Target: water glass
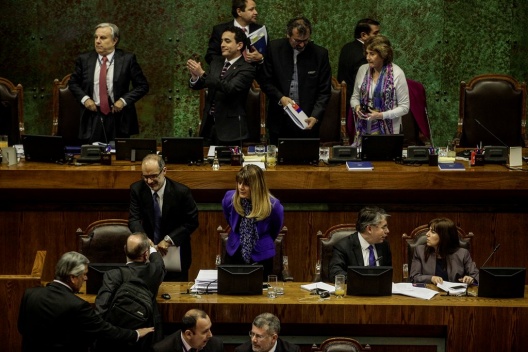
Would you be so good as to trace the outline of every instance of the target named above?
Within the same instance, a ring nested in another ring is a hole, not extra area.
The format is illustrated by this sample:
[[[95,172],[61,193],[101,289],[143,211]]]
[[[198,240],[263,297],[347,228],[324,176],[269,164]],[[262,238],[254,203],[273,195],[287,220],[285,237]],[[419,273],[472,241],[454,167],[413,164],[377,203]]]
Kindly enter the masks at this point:
[[[269,145],[267,146],[266,159],[266,167],[272,167],[276,166],[277,152],[277,147],[274,145]]]
[[[276,289],[278,280],[277,279],[277,275],[268,275],[268,282],[267,280],[268,286],[268,298],[273,299],[277,298],[276,297]]]
[[[335,280],[335,296],[339,299],[344,297],[345,293],[345,276],[340,274],[341,275],[336,275]]]
[[[403,282],[407,282],[408,280],[409,273],[408,270],[408,264],[403,264],[403,271],[402,269],[403,277]]]
[[[3,148],[8,147],[8,136],[6,135],[0,135],[0,151]]]
[[[319,150],[319,159],[324,162],[328,162],[330,149],[329,147],[320,147]]]
[[[266,147],[263,145],[256,145],[255,148],[255,154],[259,156],[264,156],[266,151]]]
[[[284,295],[284,282],[280,281],[278,281],[276,285],[275,290],[276,296]]]

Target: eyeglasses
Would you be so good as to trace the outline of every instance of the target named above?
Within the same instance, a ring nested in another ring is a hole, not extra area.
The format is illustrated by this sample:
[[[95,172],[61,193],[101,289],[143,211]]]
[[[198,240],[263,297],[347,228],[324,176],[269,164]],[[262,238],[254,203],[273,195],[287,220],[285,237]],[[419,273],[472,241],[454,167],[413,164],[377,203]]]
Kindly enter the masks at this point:
[[[297,44],[308,44],[306,43],[310,42],[310,38],[305,39],[301,40],[300,39],[290,38]]]
[[[270,335],[262,335],[256,334],[251,331],[249,331],[249,336],[251,339],[256,338],[257,341],[260,341],[269,336]]]
[[[145,181],[149,180],[153,180],[159,177],[163,171],[163,168],[158,174],[154,175],[142,175],[142,177]]]

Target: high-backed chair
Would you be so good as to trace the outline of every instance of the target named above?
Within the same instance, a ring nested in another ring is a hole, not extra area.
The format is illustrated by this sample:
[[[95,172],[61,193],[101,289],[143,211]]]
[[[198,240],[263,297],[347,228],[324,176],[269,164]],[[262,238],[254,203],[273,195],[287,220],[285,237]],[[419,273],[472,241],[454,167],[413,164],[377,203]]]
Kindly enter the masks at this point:
[[[419,245],[422,245],[426,243],[426,234],[429,229],[429,224],[417,226],[408,236],[405,232],[402,236],[403,243],[402,244],[402,257],[403,263],[408,263],[408,269],[410,272],[410,269],[415,248]],[[466,233],[463,229],[457,226],[457,229],[460,241],[460,247],[468,249],[471,253],[470,239],[475,235],[471,232]]]
[[[349,145],[348,139],[348,135],[346,131],[346,91],[347,87],[345,81],[339,83],[336,78],[332,77],[332,84],[330,100],[326,108],[325,113],[320,128],[319,135],[321,143],[328,145],[337,145],[341,144],[345,145]]]
[[[128,221],[121,219],[106,219],[92,222],[84,231],[79,228],[76,232],[78,239],[78,251],[87,257],[92,263],[123,263],[127,260],[123,249],[128,236],[131,232],[128,227]]]
[[[363,347],[357,340],[351,338],[345,337],[334,337],[326,340],[318,347],[314,344],[312,347],[312,352],[352,352],[371,351],[371,347],[368,344]]]
[[[266,98],[264,94],[261,90],[257,82],[253,81],[252,85],[248,93],[246,109],[249,137],[244,141],[244,145],[249,145],[263,143],[266,141],[265,119],[266,113]],[[200,125],[198,130],[201,131],[201,124],[203,120],[203,113],[208,92],[208,88],[200,89],[200,102],[199,107]]]
[[[8,135],[8,145],[21,144],[21,136],[25,130],[24,125],[23,96],[23,88],[21,84],[15,85],[7,79],[0,77],[0,134],[4,135]]]
[[[273,262],[273,268],[272,272],[284,281],[294,281],[289,271],[289,264],[285,249],[284,237],[286,236],[288,230],[286,226],[283,227],[279,234],[275,240],[275,249],[276,253]],[[215,259],[216,264],[220,264],[224,263],[224,258],[226,254],[226,243],[231,229],[229,225],[224,228],[218,225],[217,231],[219,235],[218,250],[216,261]]]
[[[485,146],[493,145],[498,146],[502,145],[511,146],[528,146],[528,141],[526,133],[526,82],[520,83],[510,75],[486,74],[474,77],[467,83],[462,81],[460,85],[459,118],[455,142],[459,147],[472,148],[481,143]]]
[[[81,106],[68,88],[68,84],[71,74],[67,74],[62,80],[55,79],[53,86],[53,106],[52,115],[53,119],[52,126],[52,135],[62,136],[66,146],[80,146],[82,143],[78,138],[80,123],[80,110]]]
[[[323,281],[324,282],[330,282],[329,264],[332,257],[333,247],[335,243],[344,238],[349,236],[356,231],[355,224],[341,224],[330,227],[324,234],[319,230],[316,235],[318,244],[317,255],[316,271],[313,282]]]
[[[425,87],[419,82],[408,79],[407,80],[409,91],[410,108],[408,114],[402,116],[402,122],[404,138],[404,146],[430,144],[431,133],[430,130],[430,125],[427,110]]]

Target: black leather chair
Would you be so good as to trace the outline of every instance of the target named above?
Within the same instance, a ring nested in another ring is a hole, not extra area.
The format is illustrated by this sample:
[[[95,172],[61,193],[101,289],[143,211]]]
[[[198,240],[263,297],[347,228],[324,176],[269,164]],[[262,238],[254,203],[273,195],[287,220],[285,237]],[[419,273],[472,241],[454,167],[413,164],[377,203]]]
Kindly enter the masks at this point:
[[[329,265],[333,252],[333,247],[335,243],[344,238],[351,235],[356,229],[354,224],[341,224],[330,227],[324,234],[319,230],[316,235],[318,239],[317,262],[315,265],[316,272],[315,273],[313,282],[330,282]]]
[[[334,337],[326,340],[318,347],[314,344],[312,347],[312,352],[354,352],[371,351],[371,347],[368,344],[363,347],[357,340],[351,338],[345,337]]]
[[[82,144],[78,137],[80,125],[80,111],[81,105],[75,98],[68,88],[68,84],[71,74],[67,74],[62,80],[55,79],[53,86],[53,110],[52,115],[53,119],[52,126],[52,135],[58,136],[62,136],[66,146],[79,146]]]
[[[339,83],[333,76],[332,78],[332,87],[330,100],[326,108],[319,132],[320,142],[324,145],[350,145],[346,131],[346,82]]]
[[[23,94],[23,88],[21,84],[15,85],[7,79],[0,77],[0,135],[8,135],[8,145],[21,144],[21,136],[25,130],[24,125]]]
[[[120,219],[106,219],[93,222],[84,230],[78,228],[76,232],[78,239],[78,251],[87,257],[93,263],[122,263],[126,262],[126,256],[124,252],[124,246],[128,237],[131,232],[128,227],[128,220]]]

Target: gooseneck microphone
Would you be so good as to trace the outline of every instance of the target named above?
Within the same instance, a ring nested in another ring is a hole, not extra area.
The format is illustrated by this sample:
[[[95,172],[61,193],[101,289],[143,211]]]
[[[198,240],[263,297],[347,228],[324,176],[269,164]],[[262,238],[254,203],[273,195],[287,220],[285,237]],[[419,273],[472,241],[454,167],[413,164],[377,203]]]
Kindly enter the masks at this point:
[[[384,257],[382,256],[380,256],[374,261],[378,262]]]
[[[489,256],[485,261],[481,267],[485,267],[486,264],[494,254],[499,248],[500,247],[500,243],[496,245],[492,252]]]
[[[475,123],[476,122],[485,130],[498,141],[504,146],[507,147],[509,146],[505,143],[492,132],[486,127],[477,119],[475,119]]]

